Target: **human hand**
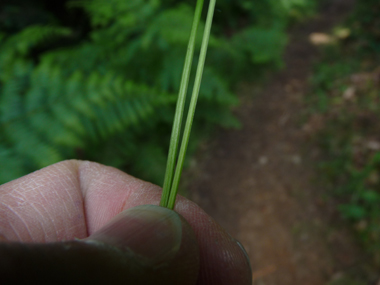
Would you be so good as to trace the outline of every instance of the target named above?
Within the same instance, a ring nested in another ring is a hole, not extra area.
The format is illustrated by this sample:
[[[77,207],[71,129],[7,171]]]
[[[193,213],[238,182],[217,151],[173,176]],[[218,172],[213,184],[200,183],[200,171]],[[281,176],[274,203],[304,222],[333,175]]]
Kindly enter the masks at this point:
[[[251,284],[251,272],[248,258],[240,245],[197,205],[182,197],[178,197],[175,212],[168,209],[156,206],[160,200],[161,188],[132,177],[114,168],[95,163],[71,160],[58,163],[0,186],[0,277],[2,284],[155,284],[243,285]]]

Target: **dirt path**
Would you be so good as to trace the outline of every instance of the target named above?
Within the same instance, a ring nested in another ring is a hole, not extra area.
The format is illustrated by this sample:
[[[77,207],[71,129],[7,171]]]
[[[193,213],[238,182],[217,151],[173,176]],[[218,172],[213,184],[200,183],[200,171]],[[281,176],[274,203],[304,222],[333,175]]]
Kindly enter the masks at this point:
[[[308,39],[311,32],[326,32],[345,17],[352,6],[352,1],[344,0],[331,0],[319,17],[303,24],[291,31],[290,44],[285,55],[286,67],[260,90],[248,83],[240,89],[243,96],[241,107],[236,111],[244,126],[240,131],[222,131],[217,139],[206,145],[196,166],[197,174],[190,174],[194,179],[189,187],[192,198],[243,243],[251,257],[253,268],[254,284],[267,285],[321,285],[339,277],[360,262],[357,248],[346,232],[331,223],[333,213],[320,197],[323,192],[313,181],[317,151],[310,143],[302,123],[302,102],[308,87],[307,81],[311,74],[313,62],[318,58],[319,51],[310,44]]]

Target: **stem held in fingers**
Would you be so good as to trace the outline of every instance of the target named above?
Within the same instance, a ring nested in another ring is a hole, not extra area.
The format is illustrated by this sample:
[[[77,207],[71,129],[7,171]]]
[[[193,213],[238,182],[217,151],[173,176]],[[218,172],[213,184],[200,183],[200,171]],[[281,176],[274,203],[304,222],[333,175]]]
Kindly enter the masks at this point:
[[[165,176],[163,188],[163,192],[161,200],[160,205],[166,207],[168,203],[170,190],[171,189],[177,156],[179,142],[180,140],[181,127],[184,110],[184,108],[192,64],[194,53],[197,32],[200,21],[204,0],[198,0],[197,3],[194,17],[190,36],[185,61],[180,87],[176,108],[172,131]]]
[[[200,17],[203,5],[203,0],[198,0],[188,47],[188,51],[185,62],[176,110],[171,139],[162,196],[160,206],[166,207],[173,209],[174,207],[180,179],[181,176],[189,140],[197,102],[200,88],[207,51],[214,12],[215,8],[216,0],[211,0],[209,6],[199,60],[191,100],[181,144],[179,155],[177,156],[181,124],[184,111],[184,106],[186,98],[186,94],[191,68],[191,63],[193,58],[196,32],[200,21]]]

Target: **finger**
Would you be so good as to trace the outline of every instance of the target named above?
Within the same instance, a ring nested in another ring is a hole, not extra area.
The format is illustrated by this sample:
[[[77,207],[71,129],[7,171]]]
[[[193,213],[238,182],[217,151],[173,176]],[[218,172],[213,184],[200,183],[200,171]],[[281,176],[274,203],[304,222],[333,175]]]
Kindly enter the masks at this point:
[[[0,274],[2,281],[8,284],[65,284],[176,284],[192,285],[196,284],[199,267],[199,252],[195,236],[190,226],[183,217],[171,210],[157,206],[145,205],[124,211],[102,228],[84,241],[75,241],[59,243],[37,244],[8,243],[0,244]]]
[[[195,232],[201,252],[200,260],[201,266],[198,285],[225,285],[235,284],[240,285],[251,284],[252,274],[248,256],[243,247],[233,238],[218,224],[197,205],[181,196],[178,196],[175,210],[183,216],[189,223]],[[86,185],[87,198],[93,198],[87,204],[88,211],[93,219],[89,220],[88,225],[90,233],[98,228],[104,221],[102,215],[95,218],[104,200],[105,193],[112,193],[114,188],[121,189],[130,182],[131,177],[126,175],[118,170],[111,168],[106,174],[99,169],[88,169],[82,169],[82,185]],[[119,202],[124,200],[123,209],[127,209],[133,207],[143,204],[151,204],[158,205],[161,195],[161,189],[154,185],[137,180],[133,182],[133,186],[129,185],[130,189],[135,189],[134,191],[130,191],[126,199],[120,198],[118,201],[108,204],[110,208]],[[112,185],[108,186],[106,181],[112,181]]]
[[[96,163],[75,161],[66,161],[46,168],[0,187],[0,233],[9,240],[31,241],[38,242],[68,240],[75,238],[84,238],[96,231],[116,215],[125,209],[144,204],[151,204],[158,205],[161,194],[160,188],[132,177],[114,168],[101,165]],[[184,198],[179,196],[177,201],[175,210],[187,220],[195,232],[201,252],[200,260],[201,264],[199,284],[250,284],[251,273],[249,263],[244,253],[237,242],[232,238],[209,216],[195,204]]]
[[[84,238],[102,226],[110,219],[125,209],[125,204],[130,195],[136,196],[151,193],[159,200],[159,187],[132,177],[114,168],[101,165],[96,163],[72,160],[58,163],[8,183],[0,186],[0,234],[8,240],[28,242],[49,242],[74,239],[75,238]],[[136,201],[136,205],[142,205]]]

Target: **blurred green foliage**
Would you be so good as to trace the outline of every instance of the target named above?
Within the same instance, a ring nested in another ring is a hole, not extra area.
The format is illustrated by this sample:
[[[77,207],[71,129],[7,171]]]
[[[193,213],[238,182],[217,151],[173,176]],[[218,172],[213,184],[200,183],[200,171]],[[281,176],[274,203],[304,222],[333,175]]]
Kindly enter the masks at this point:
[[[356,3],[356,8],[345,27],[352,33],[348,38],[342,40],[327,48],[322,62],[317,64],[315,74],[312,79],[313,91],[309,99],[310,108],[314,110],[310,120],[310,125],[318,135],[318,139],[325,153],[324,161],[321,165],[322,174],[338,201],[340,211],[345,218],[351,222],[355,231],[379,267],[380,265],[380,141],[380,37],[379,31],[380,25],[380,1],[361,1]]]
[[[369,0],[365,1],[358,1],[356,8],[355,14],[351,17],[350,22],[352,29],[352,38],[356,40],[358,51],[366,53],[366,52],[370,53],[379,60],[380,56],[380,5],[379,1],[375,0]]]
[[[162,181],[171,126],[193,14],[195,1],[151,0],[108,0],[58,1],[53,4],[48,1],[6,1],[0,17],[0,184],[40,168],[67,158],[89,159],[124,169],[142,178],[158,183]],[[239,127],[239,122],[231,115],[231,107],[238,103],[238,98],[231,91],[236,83],[248,75],[259,75],[265,68],[281,66],[281,57],[286,41],[285,29],[291,21],[298,20],[313,10],[309,0],[283,0],[239,1],[219,0],[213,35],[210,40],[209,52],[194,126],[193,137],[198,137],[210,131],[215,124],[225,127]],[[201,32],[196,45],[201,44]]]

